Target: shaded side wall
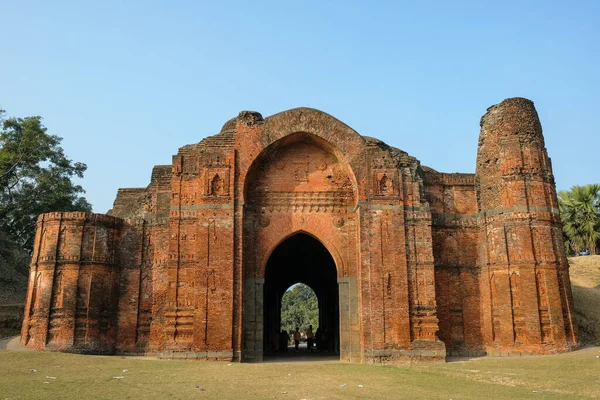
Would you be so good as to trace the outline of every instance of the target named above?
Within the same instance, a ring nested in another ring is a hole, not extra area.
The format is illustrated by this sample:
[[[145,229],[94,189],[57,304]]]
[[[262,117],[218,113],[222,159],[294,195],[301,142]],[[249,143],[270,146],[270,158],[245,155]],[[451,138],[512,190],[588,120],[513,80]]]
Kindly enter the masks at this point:
[[[122,220],[105,215],[75,212],[43,214],[38,218],[34,251],[30,268],[29,283],[21,341],[30,348],[82,352],[109,353],[114,351],[116,329],[118,262],[118,235]]]
[[[482,350],[483,346],[480,321],[480,308],[479,271],[477,265],[477,249],[479,237],[477,222],[477,204],[474,174],[455,173],[451,174],[443,173],[424,167],[423,172],[426,197],[432,209],[432,229],[435,276],[436,299],[440,330],[439,337],[446,345],[449,352]]]
[[[120,233],[119,255],[120,261],[117,351],[127,353],[143,353],[151,350],[150,343],[151,331],[157,337],[162,338],[163,332],[162,321],[166,301],[164,287],[166,283],[160,280],[161,272],[165,268],[168,255],[168,219],[169,213],[172,170],[172,165],[158,165],[153,168],[150,184],[145,188],[137,189],[120,189],[110,214],[124,218],[125,222]]]

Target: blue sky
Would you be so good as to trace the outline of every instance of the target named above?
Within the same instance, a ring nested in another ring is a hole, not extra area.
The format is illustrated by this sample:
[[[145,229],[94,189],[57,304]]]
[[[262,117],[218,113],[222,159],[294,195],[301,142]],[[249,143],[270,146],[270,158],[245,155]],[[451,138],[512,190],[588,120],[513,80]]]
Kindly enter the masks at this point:
[[[460,2],[342,1],[289,2],[183,1],[56,1],[0,0],[0,106],[13,116],[41,115],[50,132],[62,136],[66,155],[89,166],[82,184],[96,212],[107,212],[119,187],[142,187],[148,185],[153,164],[168,164],[178,148],[218,132],[223,124],[242,110],[256,110],[266,116],[297,106],[315,107],[331,114],[364,135],[376,137],[417,157],[423,164],[445,172],[474,172],[480,118],[488,107],[508,97],[523,96],[536,102],[559,189],[600,181],[597,155],[600,137],[600,1],[551,2],[547,1]]]

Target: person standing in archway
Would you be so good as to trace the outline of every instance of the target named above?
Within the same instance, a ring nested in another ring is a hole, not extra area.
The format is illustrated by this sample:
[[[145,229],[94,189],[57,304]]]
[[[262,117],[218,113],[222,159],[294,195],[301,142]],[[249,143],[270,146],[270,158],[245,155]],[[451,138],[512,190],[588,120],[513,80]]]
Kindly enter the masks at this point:
[[[295,351],[298,352],[299,345],[301,338],[301,334],[299,331],[299,327],[296,327],[296,329],[294,333]]]
[[[308,351],[311,352],[312,350],[314,339],[314,334],[312,330],[312,325],[309,325],[309,327],[306,332],[306,336],[307,342]]]

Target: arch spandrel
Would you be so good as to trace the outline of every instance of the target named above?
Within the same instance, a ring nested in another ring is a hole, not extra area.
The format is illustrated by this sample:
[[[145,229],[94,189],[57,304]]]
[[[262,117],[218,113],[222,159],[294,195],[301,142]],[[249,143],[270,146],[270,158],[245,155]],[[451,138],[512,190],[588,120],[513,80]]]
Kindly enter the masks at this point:
[[[310,134],[296,133],[287,136],[274,143],[262,152],[260,156],[254,160],[245,182],[244,199],[247,209],[257,212],[272,211],[295,212],[304,212],[343,211],[355,205],[357,200],[357,183],[350,167],[330,144]]]
[[[273,115],[263,120],[258,120],[253,117],[249,123],[245,118],[238,117],[236,128],[237,169],[239,178],[238,197],[244,199],[244,188],[247,184],[246,179],[250,177],[256,161],[265,156],[269,149],[282,145],[286,145],[291,138],[300,134],[308,135],[315,138],[314,142],[327,151],[331,152],[340,162],[344,162],[349,168],[357,190],[358,199],[363,199],[366,195],[362,183],[366,178],[365,163],[366,143],[362,136],[345,124],[331,116],[321,111],[309,108],[297,108]]]
[[[344,276],[343,263],[334,246],[347,247],[342,231],[349,231],[351,225],[336,224],[337,220],[354,208],[358,200],[358,184],[352,169],[341,152],[331,143],[321,137],[305,132],[295,132],[282,137],[261,151],[258,157],[254,157],[244,182],[244,225],[248,233],[245,237],[246,243],[252,243],[248,248],[246,255],[254,254],[251,258],[246,260],[248,269],[257,277],[263,277],[265,265],[271,252],[281,241],[299,231],[304,231],[321,242],[330,252],[334,258],[338,277]]]

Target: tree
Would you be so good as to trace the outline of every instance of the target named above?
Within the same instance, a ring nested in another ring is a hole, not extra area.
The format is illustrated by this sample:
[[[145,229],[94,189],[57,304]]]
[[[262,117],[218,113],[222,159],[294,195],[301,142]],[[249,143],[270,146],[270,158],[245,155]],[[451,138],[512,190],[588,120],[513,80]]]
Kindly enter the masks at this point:
[[[577,256],[581,250],[589,250],[591,254],[597,254],[597,245],[600,240],[600,184],[590,184],[583,186],[574,186],[568,191],[562,191],[558,192],[559,207],[563,224],[563,231],[566,238],[565,242],[569,249],[569,253],[573,253]]]
[[[82,163],[73,161],[66,157],[60,144],[62,139],[55,135],[49,135],[39,116],[20,118],[5,118],[5,112],[0,109],[0,122],[2,129],[0,133],[0,232],[27,252],[31,253],[35,231],[35,223],[39,214],[52,211],[91,211],[91,206],[83,196],[84,189],[72,181],[73,177],[82,178],[87,166]]]
[[[300,331],[305,331],[312,324],[314,332],[318,327],[319,316],[318,313],[318,300],[316,295],[312,289],[308,286],[303,284],[297,284],[285,292],[282,299],[281,318],[281,329],[292,330],[299,326]]]

